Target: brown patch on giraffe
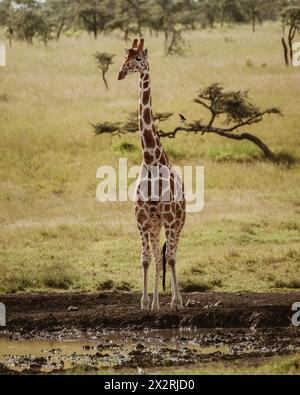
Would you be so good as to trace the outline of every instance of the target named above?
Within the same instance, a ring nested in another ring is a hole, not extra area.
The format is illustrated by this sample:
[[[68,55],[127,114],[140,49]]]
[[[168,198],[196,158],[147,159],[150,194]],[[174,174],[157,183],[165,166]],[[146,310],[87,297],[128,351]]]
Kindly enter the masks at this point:
[[[159,159],[161,155],[161,151],[159,147],[157,147],[155,151],[155,155],[156,159]]]
[[[164,211],[165,213],[170,212],[171,208],[171,204],[167,203],[169,204],[164,204]]]
[[[148,108],[144,110],[143,117],[145,122],[149,125],[151,122],[151,116],[150,109]]]
[[[153,135],[151,130],[148,130],[146,129],[143,134],[144,134],[145,143],[147,148],[155,148],[155,139]]]
[[[150,81],[148,81],[144,83],[143,86],[144,89],[148,89],[150,85],[149,82]]]
[[[174,224],[175,229],[180,229],[180,231],[182,227],[182,223],[181,219],[177,219]]]
[[[160,160],[161,164],[166,165],[170,164],[169,163],[169,162],[165,153],[164,151],[161,157],[161,162]]]
[[[153,156],[151,155],[147,152],[145,152],[144,155],[144,157],[146,165],[151,165],[154,160]]]
[[[176,218],[179,223],[183,222],[182,221],[183,213],[181,212],[179,213],[178,211],[176,214]]]
[[[150,95],[150,89],[149,89],[143,92],[143,104],[146,105],[149,103]]]

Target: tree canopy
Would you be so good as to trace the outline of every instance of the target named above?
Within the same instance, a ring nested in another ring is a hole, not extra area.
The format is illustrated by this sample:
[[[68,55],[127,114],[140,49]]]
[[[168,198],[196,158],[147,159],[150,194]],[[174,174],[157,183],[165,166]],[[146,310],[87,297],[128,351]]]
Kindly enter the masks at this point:
[[[269,19],[278,19],[284,7],[294,7],[300,5],[300,0],[46,0],[42,1],[36,0],[0,0],[0,26],[4,27],[5,31],[11,42],[15,39],[23,40],[32,45],[34,38],[43,40],[45,44],[52,39],[59,39],[62,32],[69,29],[76,30],[84,30],[96,38],[101,34],[114,30],[121,30],[126,41],[132,33],[141,36],[146,29],[152,34],[163,32],[165,39],[165,54],[181,53],[183,47],[182,32],[189,29],[203,28],[207,27],[214,28],[217,23],[224,25],[224,23],[250,23],[254,32],[257,24]],[[285,14],[285,19],[290,18]]]

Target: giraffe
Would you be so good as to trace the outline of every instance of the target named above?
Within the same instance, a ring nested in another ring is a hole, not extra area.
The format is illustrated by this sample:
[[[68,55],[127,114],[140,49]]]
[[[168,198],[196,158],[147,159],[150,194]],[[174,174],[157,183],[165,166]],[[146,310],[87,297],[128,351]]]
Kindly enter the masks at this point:
[[[182,298],[179,291],[176,274],[176,254],[181,232],[185,224],[186,212],[186,204],[184,194],[184,186],[179,176],[173,168],[162,145],[158,134],[155,129],[153,120],[152,105],[150,72],[148,60],[148,50],[144,48],[144,38],[139,41],[135,39],[130,49],[126,49],[125,61],[118,74],[118,80],[123,80],[128,74],[139,73],[140,77],[139,124],[143,158],[140,175],[137,185],[135,203],[135,214],[142,244],[141,262],[143,270],[143,293],[141,301],[141,310],[150,311],[150,299],[148,293],[148,271],[151,261],[151,249],[154,256],[155,270],[152,310],[157,313],[160,309],[159,298],[159,289],[161,272],[163,268],[163,286],[165,291],[166,266],[170,266],[171,273],[171,285],[172,295],[171,308],[178,310],[183,309]],[[162,251],[160,245],[160,235],[162,226],[164,227],[166,240]],[[153,192],[153,182],[156,187],[156,193]],[[149,189],[152,190],[149,196]]]

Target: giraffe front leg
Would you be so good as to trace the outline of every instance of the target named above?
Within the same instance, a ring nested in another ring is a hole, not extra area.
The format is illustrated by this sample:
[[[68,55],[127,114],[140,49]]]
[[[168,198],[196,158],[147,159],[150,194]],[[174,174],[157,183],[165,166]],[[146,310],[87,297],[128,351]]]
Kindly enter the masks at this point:
[[[148,293],[148,272],[151,261],[151,258],[149,246],[149,237],[148,233],[141,233],[142,245],[142,251],[141,260],[143,271],[143,293],[141,301],[141,307],[142,311],[149,311],[150,307],[150,299]]]
[[[141,307],[142,311],[149,311],[150,309],[150,299],[148,293],[148,271],[150,264],[151,263],[143,258],[142,257],[143,275],[143,293],[141,301]]]
[[[162,255],[160,247],[160,241],[159,237],[160,231],[160,227],[156,227],[155,232],[154,234],[151,234],[151,241],[155,262],[155,275],[154,282],[153,297],[152,310],[157,313],[160,309],[159,298],[160,276],[162,267]]]

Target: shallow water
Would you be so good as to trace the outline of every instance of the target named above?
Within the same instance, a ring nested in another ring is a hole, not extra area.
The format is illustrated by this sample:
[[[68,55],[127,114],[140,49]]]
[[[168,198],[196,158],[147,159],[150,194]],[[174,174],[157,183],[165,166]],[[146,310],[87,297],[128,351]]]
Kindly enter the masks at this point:
[[[101,368],[115,368],[120,369],[132,361],[132,357],[141,358],[142,365],[144,356],[154,355],[153,359],[157,361],[154,365],[163,357],[170,362],[182,361],[194,352],[208,355],[217,352],[226,353],[230,352],[226,346],[202,346],[198,344],[195,336],[200,334],[200,331],[161,330],[157,331],[111,332],[88,338],[81,337],[58,340],[51,339],[47,340],[42,339],[34,340],[12,340],[8,337],[0,337],[0,362],[12,369],[19,371],[30,369],[39,369],[43,372],[48,372],[57,369],[68,369],[80,365],[86,365]]]
[[[253,333],[243,330],[202,330],[180,329],[182,330],[126,331],[120,332],[80,333],[51,335],[46,333],[44,338],[26,340],[20,336],[17,341],[10,337],[0,337],[0,362],[10,369],[18,371],[48,372],[61,373],[77,367],[88,367],[94,369],[98,372],[107,369],[122,373],[129,369],[141,370],[168,367],[182,367],[200,363],[232,361],[236,359],[247,359],[289,354],[297,351],[300,347],[299,339],[295,339],[294,334],[289,335],[286,330],[277,331],[273,330]]]

